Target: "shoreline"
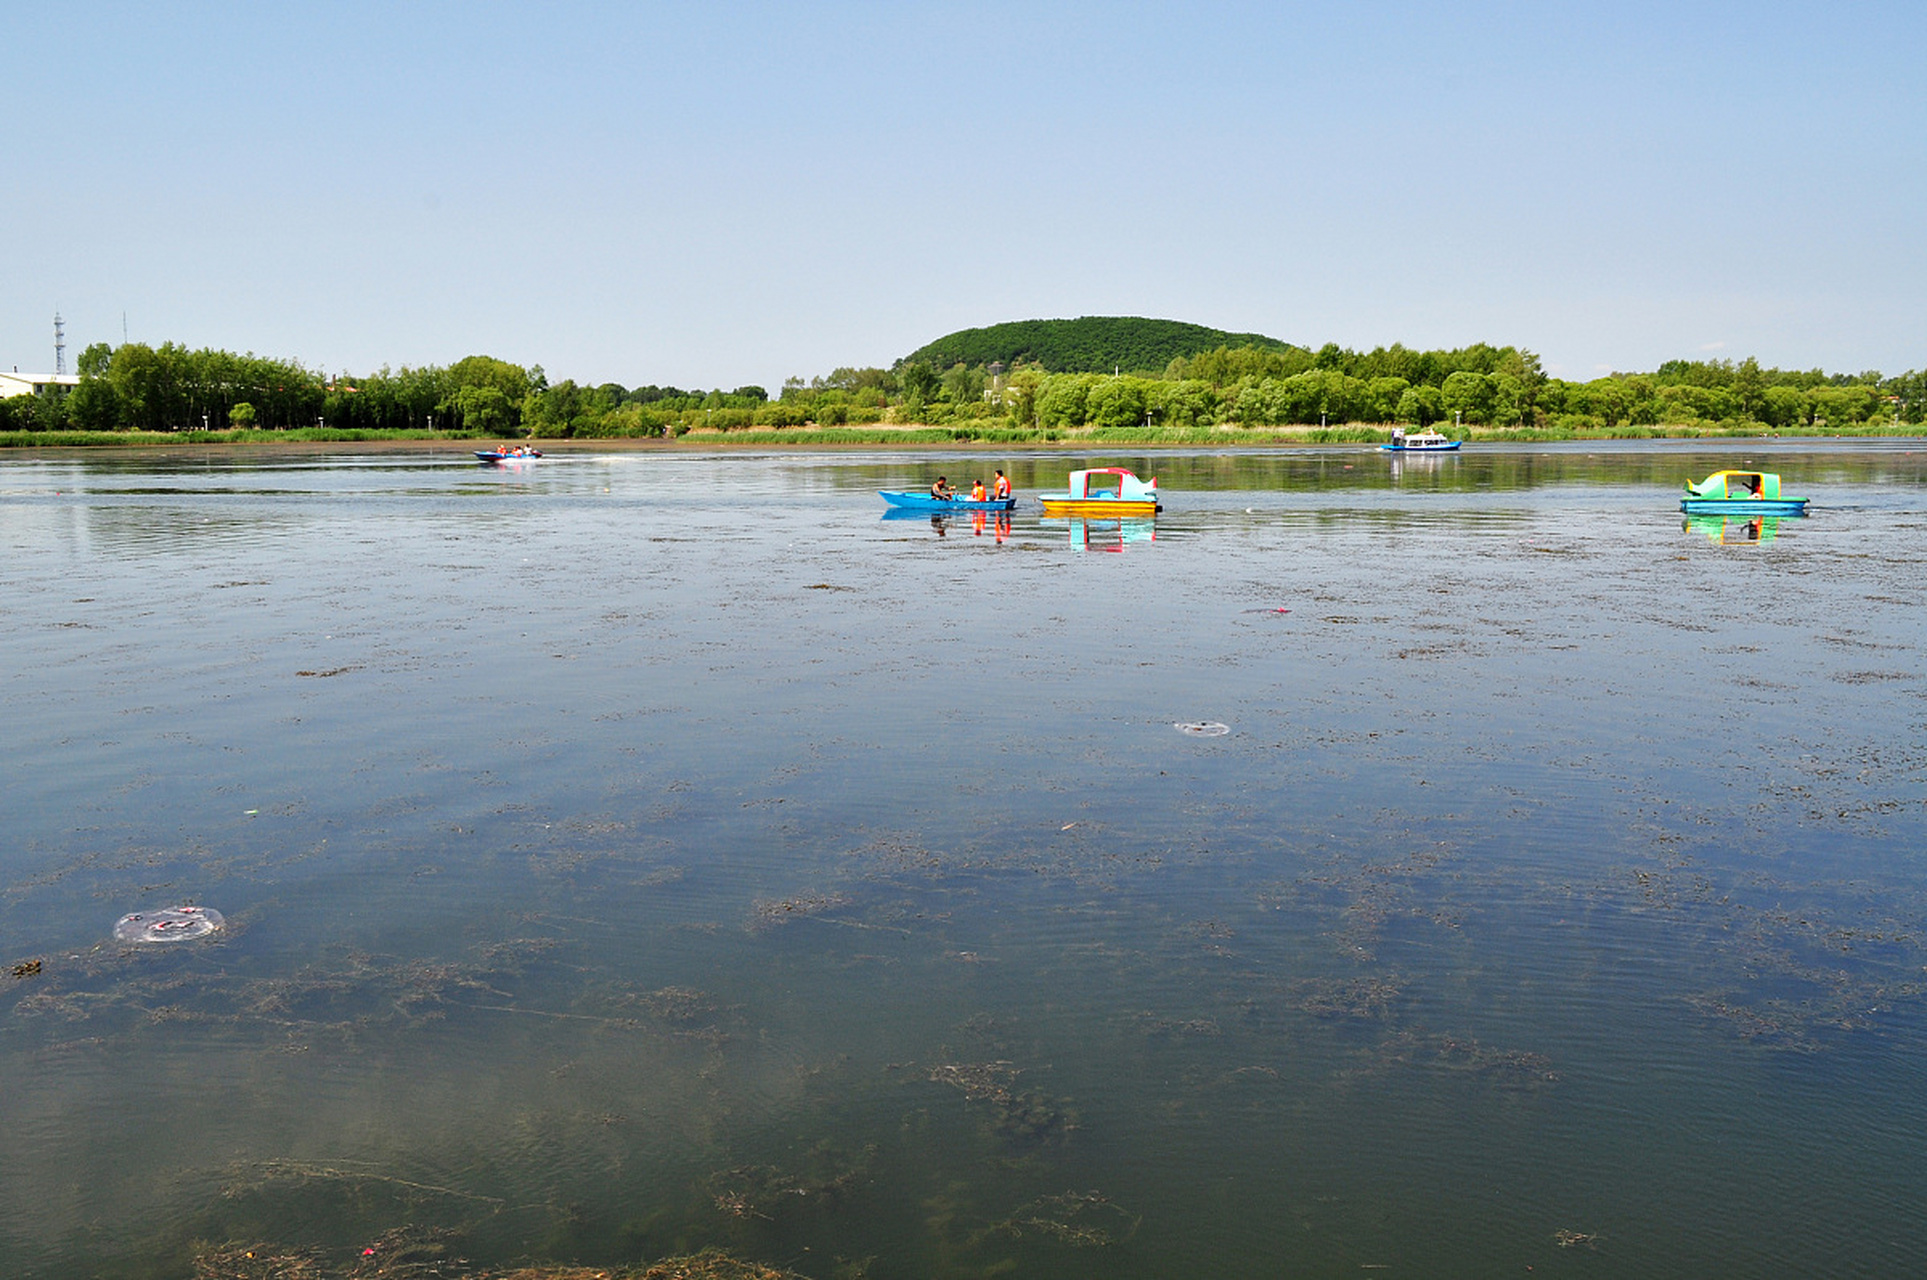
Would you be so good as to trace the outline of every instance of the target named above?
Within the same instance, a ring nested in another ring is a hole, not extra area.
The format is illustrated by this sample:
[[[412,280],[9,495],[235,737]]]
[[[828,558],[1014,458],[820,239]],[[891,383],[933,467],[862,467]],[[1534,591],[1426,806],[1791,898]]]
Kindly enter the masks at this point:
[[[625,437],[510,439],[540,449],[544,455],[619,452],[703,453],[765,451],[838,451],[1053,452],[1159,448],[1335,448],[1377,445],[1389,437],[1390,425],[1361,425],[1336,428],[1220,427],[1176,430],[1048,432],[996,427],[979,432],[971,427],[906,425],[832,429],[794,428],[757,431],[691,431],[675,437]],[[60,433],[45,441],[32,438],[38,433],[0,433],[0,455],[133,451],[157,453],[272,450],[301,453],[390,452],[469,453],[503,441],[497,438],[386,434],[362,438],[350,431],[322,438],[276,438],[260,432],[235,440],[226,433]],[[1678,426],[1622,428],[1615,431],[1467,430],[1461,438],[1469,445],[1690,441],[1719,442],[1927,440],[1927,424],[1902,424],[1870,430],[1835,431],[1813,428],[1785,431],[1700,429]]]

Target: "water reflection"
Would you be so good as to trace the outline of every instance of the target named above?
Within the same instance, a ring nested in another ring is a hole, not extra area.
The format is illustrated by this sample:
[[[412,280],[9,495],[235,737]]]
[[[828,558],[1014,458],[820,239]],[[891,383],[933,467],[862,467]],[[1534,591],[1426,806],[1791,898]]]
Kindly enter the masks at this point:
[[[1047,518],[1040,522],[1046,527],[1061,526],[1066,529],[1068,543],[1074,550],[1121,553],[1127,545],[1153,542],[1156,538],[1156,518],[1104,519],[1077,517]]]
[[[1690,515],[1684,518],[1683,527],[1686,531],[1703,535],[1711,542],[1724,545],[1753,544],[1769,542],[1776,538],[1781,517],[1763,516],[1741,519],[1720,516]]]

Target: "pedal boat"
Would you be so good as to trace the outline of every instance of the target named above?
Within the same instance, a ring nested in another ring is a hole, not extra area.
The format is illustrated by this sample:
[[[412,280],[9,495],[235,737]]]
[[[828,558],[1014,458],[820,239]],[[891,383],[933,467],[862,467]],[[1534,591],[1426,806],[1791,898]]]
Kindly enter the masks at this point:
[[[949,499],[936,498],[927,492],[903,491],[878,491],[880,495],[892,508],[915,512],[940,514],[948,512],[969,511],[1005,512],[1013,510],[1016,504],[1016,498],[974,500],[960,496]]]
[[[1412,452],[1432,453],[1456,451],[1461,448],[1462,441],[1452,440],[1438,432],[1419,432],[1407,434],[1402,429],[1394,428],[1389,442],[1379,446],[1380,450],[1397,453]]]
[[[1803,516],[1809,499],[1782,495],[1780,476],[1774,473],[1722,469],[1698,483],[1687,481],[1680,508],[1687,515],[1753,516]]]
[[[1160,510],[1156,477],[1142,481],[1126,468],[1090,468],[1071,472],[1065,493],[1039,495],[1046,515],[1109,518],[1153,516]]]

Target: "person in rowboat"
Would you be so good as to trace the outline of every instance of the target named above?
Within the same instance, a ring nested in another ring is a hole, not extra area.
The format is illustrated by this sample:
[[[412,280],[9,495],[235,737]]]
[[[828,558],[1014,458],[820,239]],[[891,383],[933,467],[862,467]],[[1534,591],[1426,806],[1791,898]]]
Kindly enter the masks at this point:
[[[986,488],[980,478],[973,481],[970,497],[972,501],[981,502],[987,500],[987,493]]]
[[[1011,487],[1010,482],[1000,468],[995,473],[995,479],[993,484],[992,495],[996,500],[1003,500],[1011,497]]]
[[[954,499],[954,493],[948,484],[947,477],[940,475],[930,488],[930,496],[934,499],[945,501],[950,501]]]

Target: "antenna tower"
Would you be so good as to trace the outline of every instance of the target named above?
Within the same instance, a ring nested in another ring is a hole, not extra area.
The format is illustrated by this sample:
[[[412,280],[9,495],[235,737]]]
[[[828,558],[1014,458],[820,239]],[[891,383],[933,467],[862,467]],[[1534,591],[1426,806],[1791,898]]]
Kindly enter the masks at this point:
[[[54,318],[55,356],[56,354],[55,375],[65,375],[65,367],[63,321],[57,310]]]

